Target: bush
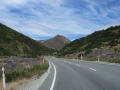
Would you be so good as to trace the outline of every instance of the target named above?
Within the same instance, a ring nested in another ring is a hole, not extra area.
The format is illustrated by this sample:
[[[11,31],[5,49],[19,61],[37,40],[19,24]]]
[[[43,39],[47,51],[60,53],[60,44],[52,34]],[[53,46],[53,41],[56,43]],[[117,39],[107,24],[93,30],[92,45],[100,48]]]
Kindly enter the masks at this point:
[[[92,52],[92,50],[91,49],[87,49],[85,52],[85,56],[86,55]]]
[[[14,80],[19,77],[24,77],[25,73],[25,71],[21,70],[23,71],[14,71],[7,73],[6,74],[6,82],[10,82]]]

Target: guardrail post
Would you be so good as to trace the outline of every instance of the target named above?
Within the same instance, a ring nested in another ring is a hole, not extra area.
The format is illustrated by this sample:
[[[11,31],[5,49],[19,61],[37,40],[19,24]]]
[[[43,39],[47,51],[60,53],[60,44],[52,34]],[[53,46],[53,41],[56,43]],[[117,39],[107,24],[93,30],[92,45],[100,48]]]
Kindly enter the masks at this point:
[[[98,63],[100,61],[98,57]]]
[[[2,72],[3,84],[3,88],[5,89],[6,88],[5,81],[5,70],[3,66],[2,68]]]
[[[45,60],[45,59],[44,57],[43,60],[43,64]]]
[[[81,61],[82,59],[82,53],[81,55]]]

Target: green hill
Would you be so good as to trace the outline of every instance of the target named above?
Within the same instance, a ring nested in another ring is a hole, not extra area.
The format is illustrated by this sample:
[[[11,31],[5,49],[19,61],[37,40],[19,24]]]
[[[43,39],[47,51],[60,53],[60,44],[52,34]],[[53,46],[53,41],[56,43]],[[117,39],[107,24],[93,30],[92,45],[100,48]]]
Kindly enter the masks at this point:
[[[93,52],[93,51],[98,49],[99,51],[102,50],[102,51],[104,50],[108,50],[112,52],[120,52],[120,25],[118,26],[114,26],[114,27],[112,26],[106,29],[107,30],[102,30],[96,31],[90,35],[87,36],[79,39],[75,40],[69,44],[67,45],[60,51],[59,56],[64,56],[66,55],[75,53],[80,52],[84,52],[85,55]]]
[[[54,53],[53,52],[53,50],[46,47],[34,40],[14,30],[0,23],[0,56],[27,56],[34,57],[38,55],[44,55],[42,54],[46,55]]]

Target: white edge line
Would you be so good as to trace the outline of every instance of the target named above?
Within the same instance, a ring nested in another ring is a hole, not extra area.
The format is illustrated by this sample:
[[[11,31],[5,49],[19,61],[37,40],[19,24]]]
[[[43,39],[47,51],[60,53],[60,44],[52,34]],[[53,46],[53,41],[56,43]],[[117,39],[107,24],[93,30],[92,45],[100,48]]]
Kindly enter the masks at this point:
[[[84,62],[95,63],[105,65],[111,65],[116,66],[120,66],[120,64],[118,63],[116,63],[104,62],[92,61],[82,61]],[[77,61],[81,61],[82,60],[78,60],[74,59]]]
[[[54,64],[49,60],[52,64],[54,68],[55,72],[54,70],[54,76],[52,84],[50,88],[50,90],[53,90],[55,84],[56,76],[56,68]]]
[[[91,70],[96,71],[98,71],[92,68],[89,68]]]

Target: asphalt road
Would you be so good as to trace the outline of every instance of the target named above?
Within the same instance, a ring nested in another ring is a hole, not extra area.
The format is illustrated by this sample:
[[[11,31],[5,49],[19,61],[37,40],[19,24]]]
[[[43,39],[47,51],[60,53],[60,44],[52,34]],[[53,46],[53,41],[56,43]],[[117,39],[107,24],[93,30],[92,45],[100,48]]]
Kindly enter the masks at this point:
[[[51,63],[51,67],[50,72],[48,76],[42,85],[39,89],[40,90],[120,90],[120,64],[103,63],[99,62],[92,62],[80,61],[72,60],[60,59],[52,57],[46,57],[47,60]]]

